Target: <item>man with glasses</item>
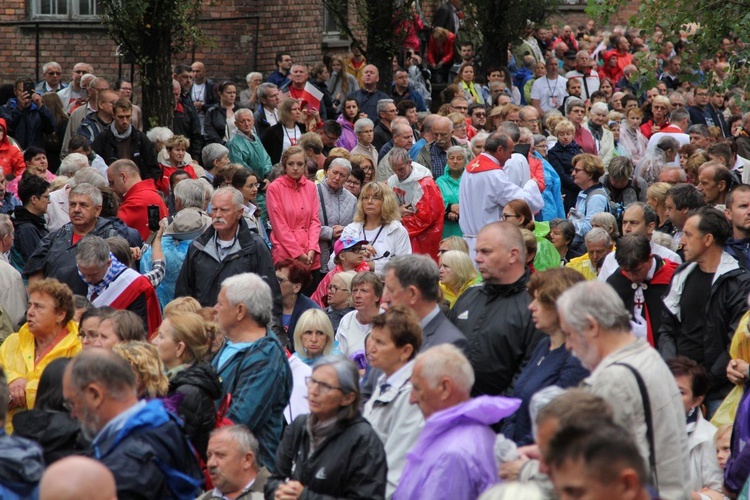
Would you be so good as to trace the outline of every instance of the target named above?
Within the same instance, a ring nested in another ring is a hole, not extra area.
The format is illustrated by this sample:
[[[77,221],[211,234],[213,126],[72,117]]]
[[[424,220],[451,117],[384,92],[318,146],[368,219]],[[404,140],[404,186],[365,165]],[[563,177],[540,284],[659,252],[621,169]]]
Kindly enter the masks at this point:
[[[487,113],[485,105],[478,103],[472,103],[468,109],[468,113],[470,120],[472,128],[473,127],[478,131],[483,131],[486,127],[487,117]]]
[[[541,133],[540,129],[539,114],[538,110],[533,106],[523,106],[519,112],[519,117],[520,121],[519,126],[528,128],[533,134],[537,134]]]
[[[323,144],[323,154],[327,156],[333,148],[334,148],[342,133],[342,126],[335,120],[330,119],[325,121],[317,131]]]
[[[114,104],[118,99],[118,93],[112,90],[105,89],[98,93],[96,106],[97,110],[85,117],[75,133],[83,136],[88,140],[89,144],[93,143],[96,138],[114,119]]]
[[[92,349],[79,354],[66,367],[62,383],[64,405],[80,423],[84,435],[91,439],[98,460],[114,474],[118,498],[140,498],[157,499],[171,496],[172,488],[178,488],[194,497],[199,493],[203,478],[196,456],[185,434],[181,421],[167,410],[160,400],[139,401],[136,390],[136,378],[128,362],[112,352],[104,349]],[[172,476],[168,480],[164,470],[175,470],[181,473],[179,478]],[[147,455],[150,460],[142,460]]]
[[[81,124],[86,117],[97,112],[98,93],[109,88],[109,84],[107,80],[103,78],[93,77],[91,81],[85,86],[86,78],[83,79],[83,84],[87,89],[88,101],[85,105],[81,105],[70,114],[70,118],[67,125],[61,149],[61,159],[67,156],[69,144],[72,136],[76,134]]]
[[[67,84],[62,83],[61,78],[62,73],[61,66],[56,62],[48,62],[43,67],[43,79],[36,83],[35,89],[37,93],[42,94],[49,92],[57,92],[67,87]]]
[[[278,68],[267,77],[267,82],[275,85],[280,88],[290,84],[289,73],[291,69],[293,62],[291,54],[287,52],[278,52],[275,58],[275,62]]]
[[[66,111],[70,113],[71,109],[83,98],[84,92],[81,84],[81,80],[84,74],[93,74],[94,70],[90,64],[80,62],[75,64],[72,71],[70,85],[56,92],[60,98]]]
[[[409,74],[404,68],[398,68],[394,74],[394,80],[391,89],[391,94],[394,100],[394,104],[398,105],[401,101],[407,99],[413,101],[416,105],[417,111],[422,112],[427,111],[427,107],[421,94],[414,89],[409,83]]]
[[[272,289],[276,287],[274,295],[280,297],[277,280],[247,272],[223,279],[215,308],[218,322],[226,337],[226,342],[213,358],[212,365],[222,381],[222,398],[231,393],[231,404],[226,417],[238,424],[246,425],[257,438],[260,445],[259,462],[272,471],[276,463],[276,450],[280,441],[284,419],[284,409],[289,402],[292,388],[292,373],[283,347],[270,330],[273,306]]]

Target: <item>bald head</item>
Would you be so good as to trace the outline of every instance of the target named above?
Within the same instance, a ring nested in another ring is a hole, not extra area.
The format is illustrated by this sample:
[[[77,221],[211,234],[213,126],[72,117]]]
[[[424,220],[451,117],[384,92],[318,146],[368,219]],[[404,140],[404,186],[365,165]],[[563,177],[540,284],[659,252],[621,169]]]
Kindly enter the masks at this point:
[[[493,284],[513,284],[525,273],[526,247],[523,235],[518,227],[510,223],[502,221],[486,225],[480,231],[476,241],[476,255],[475,260],[479,271],[486,282]]]
[[[60,460],[48,467],[44,474],[40,483],[40,500],[77,500],[84,498],[91,500],[117,500],[117,495],[114,477],[110,471],[99,462],[90,458],[81,456],[71,456]]]

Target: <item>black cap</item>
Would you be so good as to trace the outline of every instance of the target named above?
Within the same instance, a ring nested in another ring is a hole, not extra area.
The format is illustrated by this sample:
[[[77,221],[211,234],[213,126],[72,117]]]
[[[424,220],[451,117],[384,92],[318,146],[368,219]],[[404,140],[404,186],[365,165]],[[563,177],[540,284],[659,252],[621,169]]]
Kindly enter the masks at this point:
[[[577,55],[577,52],[574,50],[568,50],[564,52],[563,57],[563,58],[568,59],[575,59]]]

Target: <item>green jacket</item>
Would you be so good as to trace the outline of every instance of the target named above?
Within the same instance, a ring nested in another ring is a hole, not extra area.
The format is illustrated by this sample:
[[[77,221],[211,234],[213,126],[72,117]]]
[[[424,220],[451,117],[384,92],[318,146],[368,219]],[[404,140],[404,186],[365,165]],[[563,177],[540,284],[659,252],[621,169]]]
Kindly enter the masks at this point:
[[[459,204],[459,186],[461,177],[457,180],[452,177],[446,167],[445,173],[435,181],[438,186],[443,197],[445,208],[445,215],[449,213],[451,204]],[[454,236],[463,237],[458,221],[449,221],[446,217],[444,223],[443,238]]]
[[[243,134],[239,132],[228,141],[226,145],[229,150],[228,156],[231,162],[240,164],[254,172],[257,177],[262,189],[263,181],[271,171],[272,165],[270,157],[264,148],[259,138],[255,135],[253,141]],[[266,206],[265,195],[265,191],[259,191],[255,204],[260,208],[262,217],[267,221],[268,216]]]
[[[544,222],[536,221],[534,231],[537,241],[537,253],[534,260],[534,268],[538,271],[542,271],[551,268],[560,267],[560,255],[552,243],[546,238],[550,231],[549,222]]]

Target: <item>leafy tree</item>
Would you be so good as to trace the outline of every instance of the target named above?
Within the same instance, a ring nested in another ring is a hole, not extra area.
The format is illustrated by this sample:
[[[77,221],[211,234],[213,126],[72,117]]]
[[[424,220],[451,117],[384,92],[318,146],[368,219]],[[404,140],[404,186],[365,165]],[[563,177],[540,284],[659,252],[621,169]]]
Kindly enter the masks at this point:
[[[496,66],[506,66],[508,62],[507,48],[521,37],[529,22],[541,24],[556,10],[559,0],[467,0],[467,18],[477,24],[483,40],[482,49],[482,63],[484,68]]]
[[[108,29],[110,36],[138,65],[142,87],[144,122],[150,126],[172,126],[174,103],[172,92],[172,72],[171,67],[174,56],[202,38],[198,22],[202,4],[201,0],[98,0],[102,11],[101,20]]]
[[[744,35],[750,25],[750,0],[641,0],[638,12],[631,20],[631,24],[640,31],[641,36],[649,36],[653,34],[657,25],[661,26],[665,40],[675,41],[680,39],[680,32],[689,38],[687,50],[683,55],[683,66],[687,67],[684,80],[698,81],[699,76],[688,73],[690,68],[697,68],[701,59],[712,58],[722,51],[722,39],[733,34]],[[748,75],[746,62],[750,54],[750,46],[734,46],[725,59],[730,65],[728,78],[718,86],[725,87],[737,85],[746,86]],[[627,0],[610,0],[603,2],[596,0],[589,0],[588,14],[605,22],[623,6],[627,4]],[[657,52],[661,48],[657,45],[652,45],[651,50]],[[655,76],[654,67],[649,67],[648,72]]]
[[[411,19],[415,0],[322,0],[323,4],[335,18],[341,30],[359,47],[369,64],[373,64],[379,69],[380,77],[378,87],[385,92],[389,92],[392,79],[392,58],[400,52],[406,32],[398,27]],[[349,10],[353,6],[355,22],[351,23],[349,19]]]

